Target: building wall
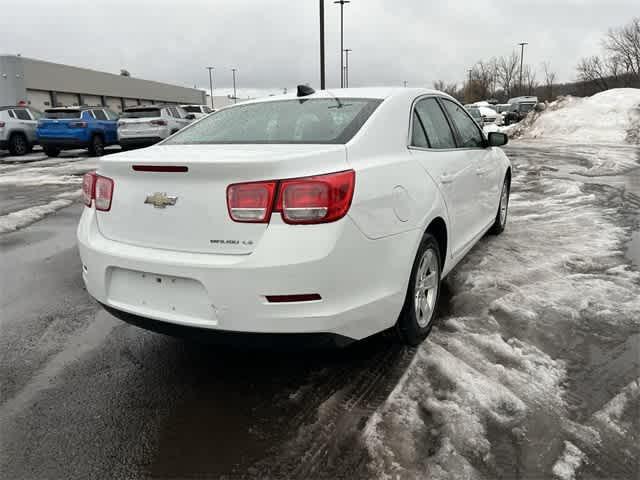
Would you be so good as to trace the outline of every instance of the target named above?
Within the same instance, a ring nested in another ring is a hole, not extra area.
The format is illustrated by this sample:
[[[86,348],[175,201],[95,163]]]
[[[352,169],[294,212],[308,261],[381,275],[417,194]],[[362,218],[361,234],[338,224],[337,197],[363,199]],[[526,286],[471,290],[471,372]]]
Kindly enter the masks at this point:
[[[12,56],[0,56],[0,106],[9,105],[15,105],[20,100],[26,100],[26,90],[24,78],[24,73],[22,57]]]

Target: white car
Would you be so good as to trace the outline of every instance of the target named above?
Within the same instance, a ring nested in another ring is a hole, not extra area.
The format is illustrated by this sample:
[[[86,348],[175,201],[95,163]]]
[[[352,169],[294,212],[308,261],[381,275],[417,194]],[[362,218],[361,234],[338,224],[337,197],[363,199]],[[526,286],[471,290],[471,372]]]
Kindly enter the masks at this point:
[[[499,147],[508,141],[505,134],[494,132],[487,137],[458,102],[444,93],[423,89],[397,88],[346,89],[317,92],[303,86],[296,95],[270,97],[219,110],[149,149],[112,155],[99,162],[98,171],[84,176],[83,189],[85,206],[77,232],[84,279],[88,292],[118,318],[158,331],[176,333],[191,328],[232,332],[327,334],[339,344],[362,338],[395,326],[402,341],[417,345],[430,331],[438,303],[441,281],[487,231],[500,233],[506,224],[511,176],[510,162]]]
[[[479,106],[478,108],[482,117],[483,121],[483,125],[495,124],[499,116],[497,112],[493,109],[489,107],[483,106]]]
[[[36,129],[38,120],[41,116],[40,112],[32,108],[23,106],[9,106],[5,107],[0,107],[0,150],[7,149],[13,155],[20,156],[29,153],[37,142]]]
[[[205,105],[181,105],[181,108],[188,114],[190,113],[194,115],[196,120],[203,117],[214,111],[209,107]]]
[[[178,106],[147,105],[126,108],[120,116],[118,124],[118,141],[124,150],[135,147],[148,146],[157,143],[183,128],[196,118],[194,114],[189,114]]]

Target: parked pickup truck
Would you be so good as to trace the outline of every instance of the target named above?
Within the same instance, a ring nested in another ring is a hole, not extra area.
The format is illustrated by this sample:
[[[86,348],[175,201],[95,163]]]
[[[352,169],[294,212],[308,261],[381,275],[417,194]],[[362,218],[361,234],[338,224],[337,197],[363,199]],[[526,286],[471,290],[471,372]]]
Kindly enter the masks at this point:
[[[34,144],[37,143],[36,132],[37,121],[41,114],[39,111],[28,107],[20,106],[5,106],[0,108],[0,149],[8,149],[12,155],[20,156],[30,152]]]
[[[108,109],[100,107],[63,107],[47,109],[44,113],[42,119],[38,122],[38,126],[36,131],[38,140],[46,154],[51,157],[57,157],[61,150],[82,148],[80,149],[88,149],[90,156],[103,156],[105,146],[117,144],[117,123],[118,115]]]

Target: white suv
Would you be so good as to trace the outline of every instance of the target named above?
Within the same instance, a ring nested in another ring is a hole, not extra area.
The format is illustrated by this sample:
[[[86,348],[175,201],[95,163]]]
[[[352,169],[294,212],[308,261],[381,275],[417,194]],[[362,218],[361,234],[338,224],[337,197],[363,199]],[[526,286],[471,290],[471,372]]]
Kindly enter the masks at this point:
[[[195,119],[195,115],[186,113],[180,106],[161,106],[150,105],[146,106],[129,107],[121,114],[118,126],[118,141],[123,149],[152,145],[164,139],[183,128]]]
[[[41,115],[37,110],[19,106],[15,107],[7,106],[9,107],[0,107],[0,149],[8,149],[12,155],[23,155],[31,151],[33,145],[37,143],[36,133],[37,121]]]
[[[201,118],[215,111],[209,107],[205,105],[181,105],[181,108],[187,112],[195,115],[195,119]]]

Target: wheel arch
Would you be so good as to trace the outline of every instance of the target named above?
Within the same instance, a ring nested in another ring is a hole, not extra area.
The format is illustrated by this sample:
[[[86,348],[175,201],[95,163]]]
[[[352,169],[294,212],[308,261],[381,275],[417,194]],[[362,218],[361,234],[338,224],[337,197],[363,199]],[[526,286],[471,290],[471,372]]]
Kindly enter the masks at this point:
[[[448,245],[448,229],[445,221],[442,217],[438,216],[430,221],[424,233],[428,233],[434,236],[439,246],[441,262],[441,271],[444,271],[444,269],[447,257]]]

